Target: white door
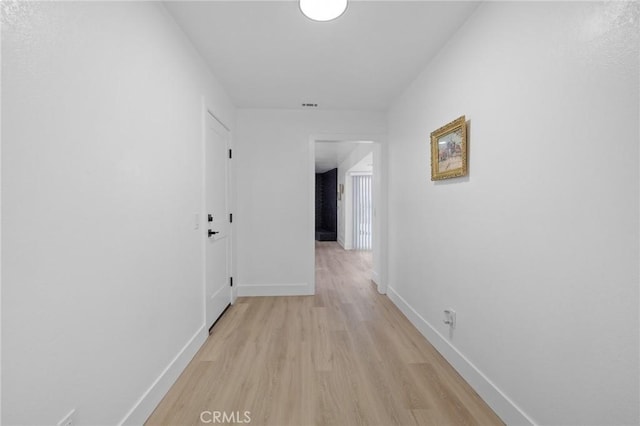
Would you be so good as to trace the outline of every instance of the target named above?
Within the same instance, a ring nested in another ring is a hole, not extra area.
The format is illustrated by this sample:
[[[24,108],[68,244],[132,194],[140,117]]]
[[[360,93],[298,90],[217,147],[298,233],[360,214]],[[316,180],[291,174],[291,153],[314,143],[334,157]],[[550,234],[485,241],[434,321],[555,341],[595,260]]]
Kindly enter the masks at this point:
[[[231,290],[229,276],[230,242],[230,229],[227,188],[228,170],[228,145],[229,133],[215,118],[207,114],[205,149],[205,217],[206,225],[204,231],[206,235],[205,254],[206,326],[210,328],[231,302]]]

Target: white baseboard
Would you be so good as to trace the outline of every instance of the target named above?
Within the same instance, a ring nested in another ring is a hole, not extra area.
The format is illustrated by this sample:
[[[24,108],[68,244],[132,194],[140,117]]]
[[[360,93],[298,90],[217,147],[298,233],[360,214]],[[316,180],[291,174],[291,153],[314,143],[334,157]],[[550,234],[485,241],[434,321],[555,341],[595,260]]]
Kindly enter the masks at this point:
[[[337,239],[337,243],[344,249],[344,241],[340,239]]]
[[[308,284],[278,284],[256,285],[239,285],[237,289],[239,297],[252,296],[290,296],[313,295],[313,291]]]
[[[404,299],[393,289],[393,288],[388,287],[387,292],[388,296],[399,309],[422,334],[458,372],[507,425],[535,425],[534,421],[528,416],[501,391],[475,366],[430,324]]]
[[[372,273],[371,280],[376,284],[378,292],[381,294],[386,294],[387,290],[385,286],[383,284],[381,280],[380,274],[377,271],[373,270]]]
[[[202,346],[206,340],[208,335],[207,331],[203,325],[190,339],[154,382],[136,403],[119,424],[119,426],[132,425],[142,425],[148,418],[195,355]]]

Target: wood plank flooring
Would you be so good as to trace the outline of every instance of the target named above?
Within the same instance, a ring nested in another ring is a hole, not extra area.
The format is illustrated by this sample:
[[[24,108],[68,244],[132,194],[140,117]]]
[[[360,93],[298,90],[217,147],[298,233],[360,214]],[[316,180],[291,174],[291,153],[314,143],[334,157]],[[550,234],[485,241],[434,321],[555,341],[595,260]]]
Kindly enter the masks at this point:
[[[410,323],[386,296],[378,294],[370,280],[371,257],[369,253],[342,250],[336,242],[318,242],[316,246],[316,296],[239,298],[215,326],[210,337],[147,421],[145,425],[202,425],[201,413],[219,411],[245,421],[244,412],[249,412],[250,425],[298,426],[307,425],[503,425],[501,421],[468,385]],[[205,413],[204,420],[209,423],[213,414]]]

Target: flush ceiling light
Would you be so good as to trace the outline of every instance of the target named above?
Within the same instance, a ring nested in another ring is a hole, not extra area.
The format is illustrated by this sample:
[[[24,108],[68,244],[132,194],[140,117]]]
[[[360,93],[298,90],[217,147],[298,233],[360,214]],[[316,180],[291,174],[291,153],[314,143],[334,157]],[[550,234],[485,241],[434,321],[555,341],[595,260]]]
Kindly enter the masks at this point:
[[[337,18],[343,14],[347,7],[347,0],[299,0],[299,6],[303,14],[313,21],[329,21]]]

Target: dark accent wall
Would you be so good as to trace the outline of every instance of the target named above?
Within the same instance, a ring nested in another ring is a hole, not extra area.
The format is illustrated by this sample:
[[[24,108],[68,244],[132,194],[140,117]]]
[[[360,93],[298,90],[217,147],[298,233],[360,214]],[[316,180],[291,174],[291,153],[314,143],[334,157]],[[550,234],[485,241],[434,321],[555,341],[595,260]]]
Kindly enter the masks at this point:
[[[323,227],[329,231],[333,232],[337,232],[337,169],[333,169],[323,174],[323,195],[322,218]]]
[[[315,178],[315,228],[320,230],[323,226],[323,218],[322,214],[323,202],[323,174],[316,173]]]
[[[316,174],[315,209],[316,239],[324,241],[335,241],[337,238],[337,169],[333,169],[321,174]]]

